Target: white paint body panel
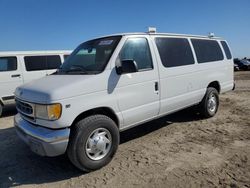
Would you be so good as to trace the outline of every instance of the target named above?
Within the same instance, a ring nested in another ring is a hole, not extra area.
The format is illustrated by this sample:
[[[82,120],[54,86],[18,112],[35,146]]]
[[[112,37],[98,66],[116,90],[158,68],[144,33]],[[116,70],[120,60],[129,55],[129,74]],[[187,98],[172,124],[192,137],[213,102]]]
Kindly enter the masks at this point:
[[[222,61],[198,64],[195,58],[195,64],[191,65],[171,68],[167,68],[163,67],[158,51],[154,42],[154,38],[158,34],[123,34],[122,38],[103,72],[96,75],[51,75],[24,85],[18,88],[15,93],[16,97],[25,101],[44,104],[55,103],[61,103],[63,107],[61,118],[55,121],[36,120],[36,123],[41,126],[57,129],[58,128],[70,127],[77,116],[86,111],[100,107],[109,107],[118,117],[120,130],[124,130],[144,122],[198,103],[203,99],[208,84],[214,81],[218,81],[221,88],[221,92],[232,90],[234,84],[233,73],[233,61],[224,59]],[[117,75],[115,68],[115,62],[118,55],[127,38],[131,37],[144,37],[148,39],[150,49],[154,67],[153,70],[129,74]],[[165,35],[161,34],[160,37],[171,37],[198,38],[208,38],[204,37],[200,37],[177,35]],[[159,91],[155,91],[155,82],[158,82]],[[64,107],[70,103],[70,108]],[[22,90],[23,96],[19,95]],[[194,51],[191,45],[194,56],[195,57]]]
[[[72,52],[70,51],[24,51],[20,52],[18,51],[16,52],[0,52],[0,57],[16,57],[17,59],[17,70],[13,71],[0,72],[0,98],[1,102],[5,105],[9,104],[14,103],[14,100],[3,100],[3,97],[9,97],[14,96],[14,92],[16,88],[24,83],[27,83],[33,80],[38,79],[54,72],[55,72],[55,69],[51,70],[35,71],[26,71],[24,60],[25,55],[26,56],[55,55],[59,55],[62,63],[64,59],[63,55],[69,54]],[[12,75],[20,75],[20,77],[12,77]]]

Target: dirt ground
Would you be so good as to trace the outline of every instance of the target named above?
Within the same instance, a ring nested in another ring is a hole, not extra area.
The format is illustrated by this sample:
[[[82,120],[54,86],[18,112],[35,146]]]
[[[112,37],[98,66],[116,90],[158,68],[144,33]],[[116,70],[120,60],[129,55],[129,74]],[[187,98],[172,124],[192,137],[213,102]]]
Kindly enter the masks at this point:
[[[20,186],[23,187],[105,187],[109,188],[126,187],[228,187],[236,188],[237,187],[250,187],[250,71],[246,72],[236,72],[235,77],[237,86],[235,91],[224,94],[220,96],[220,107],[216,116],[209,119],[200,119],[199,115],[195,114],[189,109],[176,113],[129,130],[121,134],[121,143],[117,153],[111,163],[107,166],[97,171],[85,174],[78,171],[69,161],[66,156],[51,158],[41,157],[34,154],[27,147],[16,135],[13,126],[13,116],[16,110],[8,109],[4,115],[5,117],[0,119],[0,187]]]

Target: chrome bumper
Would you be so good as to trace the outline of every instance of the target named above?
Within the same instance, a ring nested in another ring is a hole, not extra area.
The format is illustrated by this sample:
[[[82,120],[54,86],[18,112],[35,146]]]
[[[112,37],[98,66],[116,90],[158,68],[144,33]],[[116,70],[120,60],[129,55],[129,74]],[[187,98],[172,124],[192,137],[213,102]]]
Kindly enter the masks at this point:
[[[44,156],[57,156],[62,154],[66,151],[69,139],[70,132],[69,128],[60,129],[58,130],[54,130],[37,126],[36,126],[21,118],[20,114],[17,114],[14,118],[14,123],[18,136],[29,146],[31,150],[39,155]]]

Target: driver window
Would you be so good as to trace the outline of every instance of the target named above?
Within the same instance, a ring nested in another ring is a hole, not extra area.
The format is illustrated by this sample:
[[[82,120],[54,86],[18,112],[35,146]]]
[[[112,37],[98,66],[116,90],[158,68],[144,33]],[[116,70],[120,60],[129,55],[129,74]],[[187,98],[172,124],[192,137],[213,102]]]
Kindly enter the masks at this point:
[[[153,67],[151,55],[147,39],[145,38],[129,38],[125,43],[119,55],[119,57],[120,61],[125,60],[134,60],[137,64],[139,72],[140,71],[150,70],[154,68]]]

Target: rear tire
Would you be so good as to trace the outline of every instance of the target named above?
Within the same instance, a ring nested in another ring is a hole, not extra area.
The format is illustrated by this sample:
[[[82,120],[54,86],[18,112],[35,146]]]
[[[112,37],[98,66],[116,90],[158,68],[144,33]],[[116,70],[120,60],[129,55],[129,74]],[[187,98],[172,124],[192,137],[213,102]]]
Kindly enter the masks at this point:
[[[117,126],[112,119],[104,115],[92,115],[76,123],[76,125],[72,128],[68,146],[67,150],[67,154],[71,162],[79,169],[83,171],[87,172],[99,169],[108,164],[112,159],[117,150],[119,143],[119,131]]]
[[[218,109],[219,105],[219,96],[218,92],[215,88],[211,87],[208,87],[205,95],[201,103],[200,104],[200,112],[203,117],[208,118],[213,117],[216,113]]]

